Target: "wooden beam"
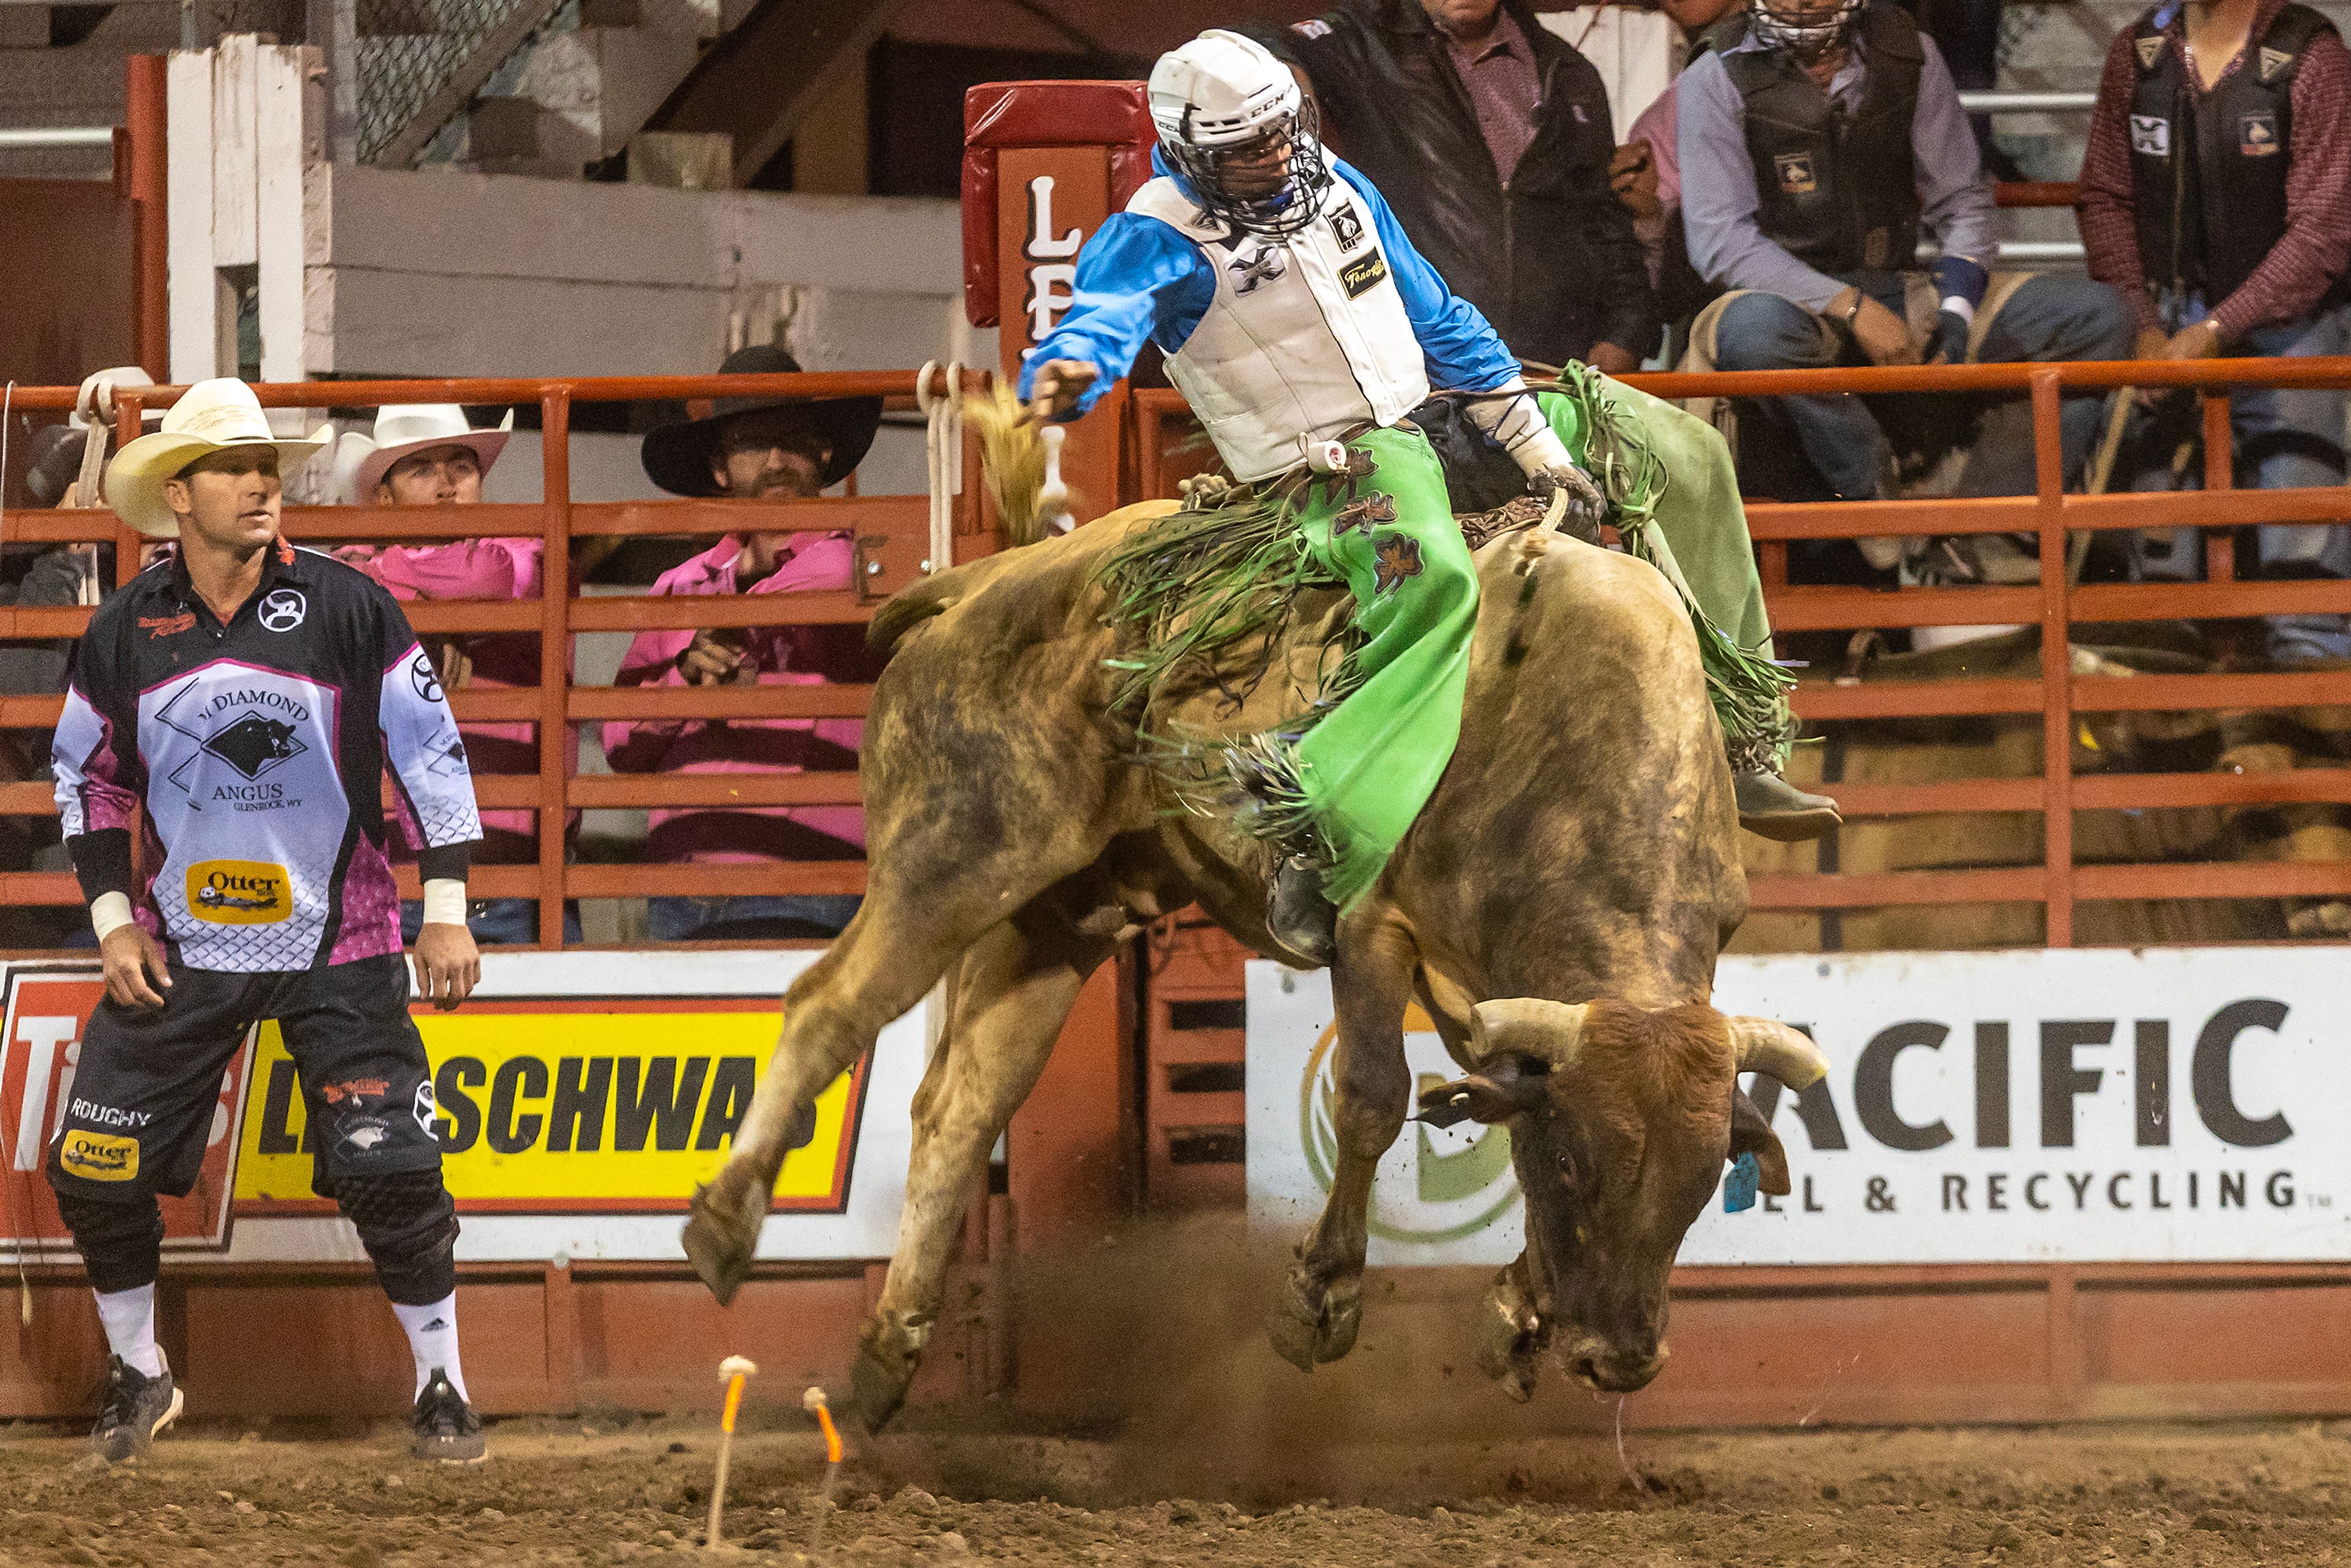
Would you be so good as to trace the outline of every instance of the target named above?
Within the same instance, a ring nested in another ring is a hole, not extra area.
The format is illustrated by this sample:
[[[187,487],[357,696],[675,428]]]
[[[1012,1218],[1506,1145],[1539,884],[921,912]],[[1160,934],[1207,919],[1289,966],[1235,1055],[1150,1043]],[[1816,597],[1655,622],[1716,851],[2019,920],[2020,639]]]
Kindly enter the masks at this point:
[[[508,16],[481,40],[444,83],[372,160],[381,166],[401,169],[411,168],[435,134],[462,110],[496,71],[552,16],[560,0],[523,0]]]
[[[738,183],[756,176],[792,136],[801,120],[830,89],[836,71],[860,60],[898,11],[904,0],[763,0],[746,20],[710,48],[646,127],[669,131],[726,132],[734,139],[734,174]]]

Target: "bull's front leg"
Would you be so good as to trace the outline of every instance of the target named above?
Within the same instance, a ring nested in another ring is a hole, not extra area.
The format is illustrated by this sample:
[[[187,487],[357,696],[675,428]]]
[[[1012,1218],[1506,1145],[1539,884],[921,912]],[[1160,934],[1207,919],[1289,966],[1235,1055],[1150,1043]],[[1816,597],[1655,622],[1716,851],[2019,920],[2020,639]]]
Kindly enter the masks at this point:
[[[1333,1051],[1335,1167],[1326,1207],[1281,1283],[1267,1325],[1276,1352],[1302,1370],[1343,1357],[1353,1348],[1359,1329],[1371,1194],[1377,1164],[1403,1127],[1411,1100],[1412,1080],[1404,1048],[1403,1021],[1417,954],[1409,931],[1393,911],[1363,911],[1344,925],[1332,977],[1338,1033]]]

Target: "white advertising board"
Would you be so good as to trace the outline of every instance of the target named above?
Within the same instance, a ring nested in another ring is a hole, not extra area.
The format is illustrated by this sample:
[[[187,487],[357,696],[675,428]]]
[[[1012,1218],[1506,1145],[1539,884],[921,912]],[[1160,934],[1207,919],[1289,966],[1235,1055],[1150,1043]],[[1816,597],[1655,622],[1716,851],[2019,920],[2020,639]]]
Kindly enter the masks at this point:
[[[1718,970],[1717,1007],[1787,1021],[1811,1033],[1832,1062],[1829,1077],[1800,1097],[1746,1080],[1787,1150],[1796,1191],[1732,1214],[1717,1199],[1687,1235],[1684,1264],[2324,1260],[2351,1257],[2351,962],[2339,947],[2227,948],[1724,957]],[[1301,1235],[1320,1210],[1330,1176],[1330,979],[1257,961],[1248,974],[1248,1165],[1252,1229]],[[1504,1263],[1520,1251],[1521,1211],[1505,1131],[1469,1124],[1441,1131],[1409,1124],[1381,1165],[1374,1201],[1374,1264]],[[1406,1036],[1416,1088],[1459,1075],[1432,1031]]]
[[[820,956],[812,951],[517,953],[490,950],[475,996],[454,1014],[413,1009],[433,1068],[444,1175],[461,1213],[460,1260],[682,1260],[680,1231],[692,1190],[722,1165],[776,1040],[781,992]],[[166,1246],[173,1254],[287,1263],[363,1260],[355,1233],[310,1187],[309,1096],[272,1022],[255,1029],[224,1078],[207,1155],[194,1192],[165,1202]],[[813,1127],[787,1157],[758,1256],[816,1260],[884,1258],[893,1247],[910,1148],[910,1103],[926,1061],[925,1017],[920,1009],[884,1029],[873,1051],[818,1097]],[[94,961],[0,964],[0,1260],[56,1260],[71,1250],[41,1166],[68,1103],[83,1032],[102,992]]]

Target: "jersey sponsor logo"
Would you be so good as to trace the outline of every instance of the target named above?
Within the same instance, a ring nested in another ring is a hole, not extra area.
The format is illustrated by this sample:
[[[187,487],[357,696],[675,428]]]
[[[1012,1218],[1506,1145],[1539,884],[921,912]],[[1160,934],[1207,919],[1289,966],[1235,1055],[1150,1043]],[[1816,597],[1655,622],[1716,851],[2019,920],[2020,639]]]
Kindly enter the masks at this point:
[[[210,924],[244,925],[275,924],[289,919],[292,914],[288,873],[276,863],[238,861],[207,861],[190,865],[185,874],[187,905],[195,918]]]
[[[409,675],[413,688],[420,698],[429,703],[436,703],[442,700],[444,694],[443,686],[433,665],[420,648],[413,657],[409,668]]]
[[[1345,265],[1341,270],[1340,279],[1349,298],[1359,298],[1387,279],[1389,271],[1384,256],[1375,247],[1367,255]]]
[[[2259,80],[2265,85],[2272,84],[2292,66],[2295,57],[2292,52],[2263,46],[2259,49]]]
[[[2162,117],[2134,114],[2129,117],[2130,143],[2133,152],[2156,157],[2168,157],[2170,150],[2170,124]]]
[[[346,1114],[336,1121],[336,1151],[344,1160],[362,1163],[384,1149],[393,1136],[390,1123],[383,1117],[355,1114]]]
[[[100,1126],[137,1127],[145,1125],[153,1119],[151,1113],[99,1104],[88,1099],[75,1098],[70,1102],[69,1115],[75,1120]]]
[[[133,1136],[93,1133],[77,1129],[68,1132],[60,1146],[59,1164],[64,1173],[96,1182],[124,1182],[135,1179],[140,1169],[141,1145]]]
[[[1816,172],[1812,153],[1799,152],[1776,154],[1774,161],[1779,187],[1783,193],[1800,195],[1816,194],[1818,187]]]
[[[1287,247],[1273,242],[1259,239],[1251,248],[1238,251],[1226,265],[1233,278],[1233,290],[1236,295],[1245,296],[1253,292],[1263,283],[1278,279],[1286,274],[1288,267]]]
[[[287,632],[299,627],[306,620],[307,603],[305,596],[296,589],[278,589],[265,596],[258,608],[257,618],[264,628],[274,632]]]
[[[1328,23],[1320,19],[1311,19],[1291,25],[1290,30],[1300,37],[1311,40],[1329,36],[1333,31]]]
[[[348,1101],[355,1103],[367,1098],[381,1099],[389,1093],[390,1081],[381,1078],[366,1078],[323,1084],[319,1091],[329,1105],[337,1105]]]
[[[2134,47],[2141,67],[2145,70],[2154,70],[2165,47],[2165,39],[2161,35],[2136,38]]]
[[[147,631],[151,641],[171,636],[191,630],[195,624],[195,616],[191,612],[182,612],[174,615],[155,617],[139,617],[137,623],[140,628]]]
[[[1335,238],[1342,253],[1352,253],[1363,244],[1366,231],[1364,224],[1351,205],[1342,204],[1332,210],[1330,219]]]
[[[2264,157],[2277,155],[2281,151],[2275,114],[2272,110],[2245,112],[2241,118],[2239,125],[2239,150],[2241,157]]]

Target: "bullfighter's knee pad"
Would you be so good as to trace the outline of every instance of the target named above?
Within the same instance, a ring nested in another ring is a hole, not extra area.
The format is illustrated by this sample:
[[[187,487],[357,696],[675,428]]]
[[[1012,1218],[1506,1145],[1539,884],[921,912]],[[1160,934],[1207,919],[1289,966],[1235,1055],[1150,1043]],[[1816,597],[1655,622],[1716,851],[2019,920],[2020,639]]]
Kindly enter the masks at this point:
[[[455,1290],[454,1246],[459,1228],[455,1207],[437,1169],[341,1176],[333,1194],[344,1215],[353,1222],[390,1301],[402,1305],[425,1305],[443,1300]]]
[[[129,1201],[96,1200],[60,1186],[57,1196],[61,1215],[82,1258],[92,1287],[100,1293],[111,1293],[153,1283],[158,1278],[164,1224],[155,1197],[142,1193]]]

